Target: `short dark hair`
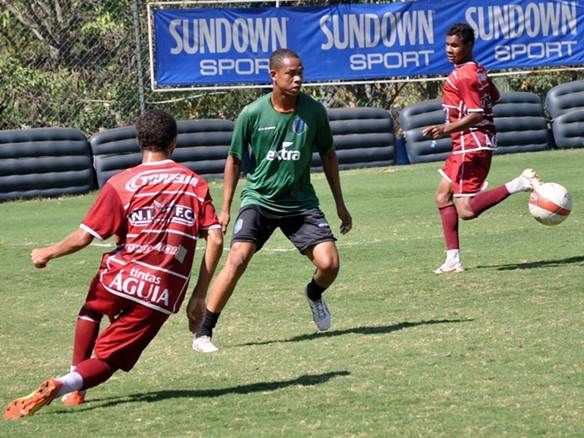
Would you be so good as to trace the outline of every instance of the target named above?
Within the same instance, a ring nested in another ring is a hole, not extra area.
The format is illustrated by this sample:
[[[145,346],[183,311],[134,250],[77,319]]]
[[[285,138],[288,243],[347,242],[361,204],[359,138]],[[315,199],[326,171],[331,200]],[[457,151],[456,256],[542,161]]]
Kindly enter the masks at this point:
[[[269,62],[269,70],[275,70],[279,68],[283,65],[283,60],[286,58],[291,58],[300,59],[300,56],[295,52],[289,49],[285,48],[281,48],[276,50],[271,54]]]
[[[169,147],[177,135],[177,125],[173,116],[162,110],[152,110],[145,112],[140,116],[135,125],[137,130],[138,142],[142,150],[156,151],[168,151]]]
[[[475,34],[473,28],[469,24],[462,22],[464,23],[457,23],[451,26],[447,32],[447,36],[459,36],[464,44],[469,43],[474,44],[475,40]]]

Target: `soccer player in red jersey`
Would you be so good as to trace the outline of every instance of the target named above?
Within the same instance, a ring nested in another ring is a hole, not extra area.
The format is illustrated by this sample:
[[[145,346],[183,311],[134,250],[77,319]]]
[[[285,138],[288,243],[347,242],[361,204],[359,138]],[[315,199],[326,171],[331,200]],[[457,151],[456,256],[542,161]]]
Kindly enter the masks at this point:
[[[423,129],[423,134],[434,139],[450,135],[452,140],[452,151],[440,172],[442,176],[435,197],[442,221],[443,232],[447,250],[446,261],[434,272],[439,273],[460,272],[464,270],[460,257],[458,225],[459,218],[465,220],[474,219],[484,211],[496,205],[512,194],[523,191],[531,191],[539,181],[534,169],[525,169],[520,176],[503,185],[488,191],[484,190],[493,152],[496,147],[496,132],[493,117],[493,106],[500,97],[498,90],[488,76],[485,68],[473,59],[473,49],[475,38],[473,29],[467,23],[457,23],[448,30],[446,38],[446,52],[449,62],[454,63],[454,68],[447,78],[443,88],[443,108],[447,119],[444,124],[430,126]]]
[[[113,176],[104,186],[81,225],[59,243],[32,251],[31,258],[35,267],[44,268],[50,260],[73,253],[89,245],[94,238],[102,240],[115,235],[117,246],[113,251],[104,254],[97,274],[91,282],[86,300],[79,313],[75,330],[73,358],[71,372],[57,378],[46,380],[30,395],[12,401],[4,411],[5,419],[17,419],[30,415],[59,396],[69,395],[63,402],[72,405],[84,402],[84,391],[106,381],[119,369],[129,371],[170,315],[177,312],[184,298],[190,277],[197,239],[202,236],[207,242],[198,277],[187,311],[192,316],[204,312],[207,289],[221,254],[223,245],[222,232],[206,182],[194,172],[170,159],[176,145],[177,125],[173,117],[164,111],[145,112],[138,120],[136,126],[143,159],[141,164]],[[105,314],[112,322],[99,334],[100,321]]]

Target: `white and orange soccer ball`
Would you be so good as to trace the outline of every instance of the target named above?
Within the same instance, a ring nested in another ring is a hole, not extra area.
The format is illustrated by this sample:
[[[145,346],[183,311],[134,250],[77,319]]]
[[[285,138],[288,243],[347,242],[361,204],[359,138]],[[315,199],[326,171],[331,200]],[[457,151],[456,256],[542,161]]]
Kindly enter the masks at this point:
[[[545,225],[556,225],[564,221],[570,213],[572,208],[572,201],[571,196],[565,187],[556,183],[550,182],[541,184],[530,194],[528,206],[530,214],[539,222]]]

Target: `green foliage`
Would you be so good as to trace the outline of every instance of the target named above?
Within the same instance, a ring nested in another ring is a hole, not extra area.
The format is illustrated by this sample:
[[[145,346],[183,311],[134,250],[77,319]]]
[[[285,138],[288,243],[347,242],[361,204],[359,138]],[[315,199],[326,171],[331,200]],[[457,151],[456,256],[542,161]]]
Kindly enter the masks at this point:
[[[88,404],[68,409],[57,399],[34,416],[18,422],[0,421],[0,437],[72,436],[99,437],[109,436],[228,437],[416,437],[581,436],[584,429],[584,379],[583,308],[584,258],[579,237],[584,219],[584,191],[581,183],[584,149],[495,156],[489,180],[493,188],[532,165],[545,181],[560,182],[571,190],[575,210],[563,224],[546,228],[528,216],[526,192],[514,195],[474,220],[460,223],[464,273],[438,276],[431,271],[443,261],[443,243],[433,195],[441,163],[342,171],[341,176],[345,198],[354,218],[354,228],[348,235],[337,235],[341,261],[340,275],[326,294],[334,324],[328,333],[316,334],[302,291],[314,268],[278,231],[253,259],[222,314],[214,336],[220,351],[212,356],[193,352],[184,312],[171,317],[131,373],[117,372],[110,381],[88,392]],[[91,195],[58,199],[3,203],[0,219],[0,306],[3,312],[0,334],[0,398],[4,403],[29,392],[44,378],[68,372],[74,320],[103,252],[114,249],[114,242],[97,242],[81,252],[51,262],[45,270],[35,270],[30,263],[30,249],[59,240],[78,225],[96,196]],[[339,225],[324,174],[315,173],[312,179],[332,228]],[[222,183],[216,179],[209,184],[217,206],[221,203]]]

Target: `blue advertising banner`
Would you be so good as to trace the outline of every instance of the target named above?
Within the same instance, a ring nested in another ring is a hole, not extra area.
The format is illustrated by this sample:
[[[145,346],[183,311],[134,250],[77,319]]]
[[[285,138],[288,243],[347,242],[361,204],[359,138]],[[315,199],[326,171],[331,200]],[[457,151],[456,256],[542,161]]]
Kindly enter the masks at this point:
[[[153,11],[154,77],[155,88],[240,84],[269,84],[268,61],[271,53],[278,48],[290,48],[301,55],[305,70],[305,83],[315,82],[387,79],[400,77],[445,74],[452,70],[444,53],[445,33],[455,22],[466,22],[474,28],[477,38],[474,51],[475,58],[491,70],[580,65],[584,64],[584,44],[582,34],[584,10],[579,1],[543,0],[513,0],[506,2],[491,0],[422,0],[418,1],[376,4],[339,4],[321,7],[159,9]]]

